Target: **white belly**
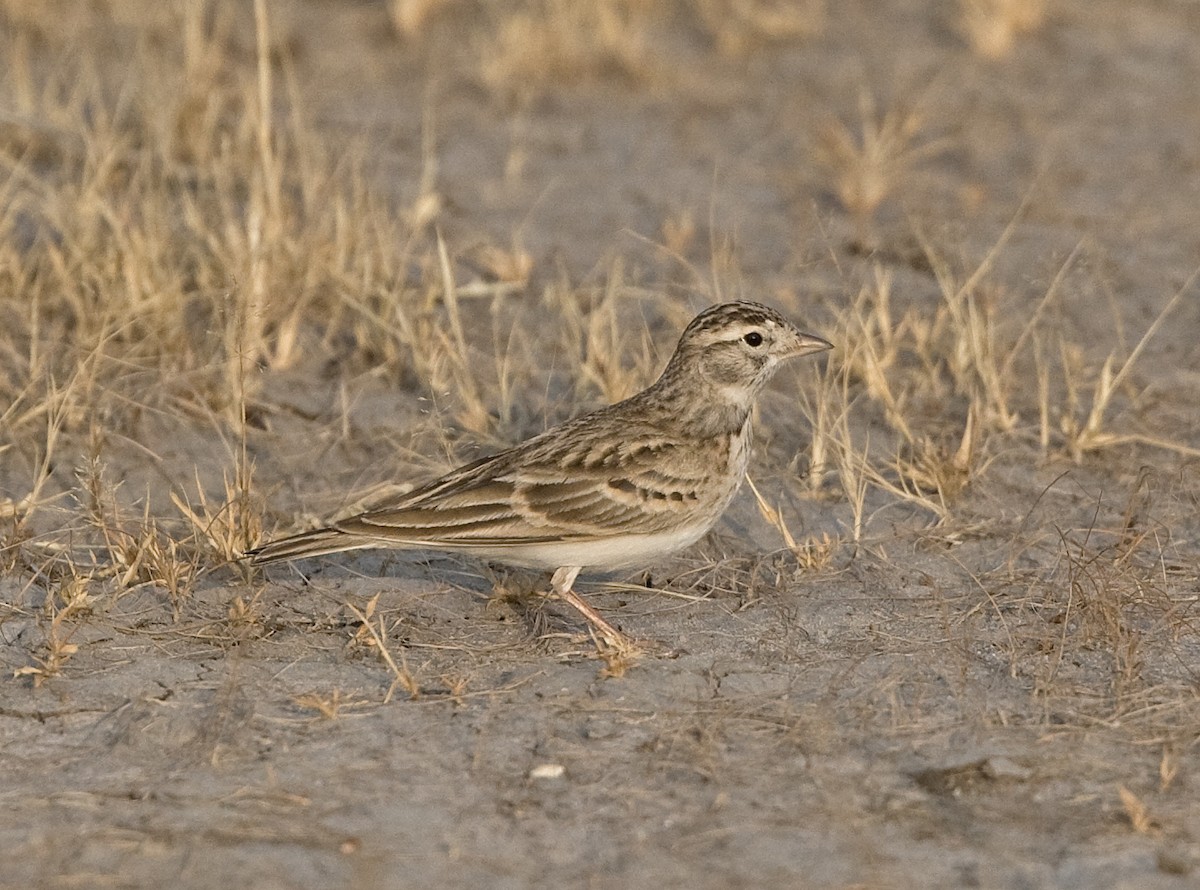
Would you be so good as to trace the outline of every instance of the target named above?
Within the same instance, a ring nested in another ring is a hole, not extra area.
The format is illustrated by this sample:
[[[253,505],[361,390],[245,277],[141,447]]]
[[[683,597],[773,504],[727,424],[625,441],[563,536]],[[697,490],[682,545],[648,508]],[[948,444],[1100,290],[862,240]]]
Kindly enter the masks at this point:
[[[497,561],[546,570],[553,570],[563,567],[578,567],[605,570],[647,565],[696,542],[707,532],[711,523],[645,535],[620,535],[589,541],[543,543],[505,547],[502,553],[494,554]]]

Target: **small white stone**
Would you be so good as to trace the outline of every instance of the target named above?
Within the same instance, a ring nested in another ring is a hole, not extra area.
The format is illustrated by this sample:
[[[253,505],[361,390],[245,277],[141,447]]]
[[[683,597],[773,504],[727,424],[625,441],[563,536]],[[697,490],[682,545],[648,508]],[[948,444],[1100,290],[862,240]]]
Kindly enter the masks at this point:
[[[987,758],[981,766],[981,770],[986,777],[993,780],[1006,780],[1024,781],[1029,779],[1032,775],[1032,770],[1023,766],[1007,757],[1001,756]]]
[[[537,780],[557,779],[562,778],[565,774],[565,768],[563,765],[554,763],[547,763],[534,766],[529,773],[529,778]]]

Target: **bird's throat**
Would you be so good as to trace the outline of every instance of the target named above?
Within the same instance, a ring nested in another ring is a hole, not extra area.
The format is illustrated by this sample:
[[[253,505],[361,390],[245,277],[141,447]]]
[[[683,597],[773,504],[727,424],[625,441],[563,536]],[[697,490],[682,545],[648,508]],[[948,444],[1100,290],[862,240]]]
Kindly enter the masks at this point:
[[[739,433],[747,424],[752,405],[747,401],[735,400],[715,394],[713,399],[698,400],[687,406],[688,410],[680,411],[676,422],[695,438],[712,438]]]

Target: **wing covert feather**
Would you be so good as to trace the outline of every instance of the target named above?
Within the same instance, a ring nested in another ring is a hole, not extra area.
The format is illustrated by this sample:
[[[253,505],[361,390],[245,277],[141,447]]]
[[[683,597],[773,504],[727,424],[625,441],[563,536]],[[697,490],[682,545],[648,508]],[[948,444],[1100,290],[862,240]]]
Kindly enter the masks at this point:
[[[535,438],[519,448],[476,462],[335,526],[342,531],[433,545],[498,546],[592,538],[599,536],[662,532],[678,526],[682,513],[705,512],[706,502],[724,500],[725,493],[705,479],[714,472],[723,475],[721,466],[713,466],[713,453],[687,441],[670,439],[657,432],[625,436],[618,442],[572,441],[569,437]]]

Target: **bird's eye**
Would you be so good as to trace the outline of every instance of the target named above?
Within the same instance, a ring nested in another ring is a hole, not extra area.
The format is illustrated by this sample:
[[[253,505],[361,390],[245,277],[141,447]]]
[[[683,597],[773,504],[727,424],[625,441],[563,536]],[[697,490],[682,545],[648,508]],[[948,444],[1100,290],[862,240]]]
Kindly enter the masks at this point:
[[[761,345],[763,341],[763,337],[761,333],[757,331],[752,331],[745,334],[743,338],[746,343],[752,347],[757,347]]]

